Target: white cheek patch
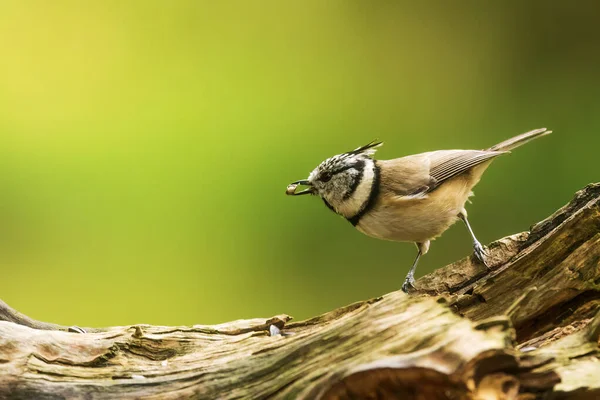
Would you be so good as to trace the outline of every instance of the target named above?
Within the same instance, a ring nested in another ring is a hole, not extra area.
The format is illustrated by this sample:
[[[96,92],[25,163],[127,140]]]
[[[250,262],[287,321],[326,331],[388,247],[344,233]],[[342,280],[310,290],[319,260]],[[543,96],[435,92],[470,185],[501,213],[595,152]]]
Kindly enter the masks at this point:
[[[367,158],[363,172],[362,179],[353,194],[347,199],[339,204],[337,208],[338,212],[346,217],[352,217],[356,215],[367,202],[371,194],[372,189],[375,176],[375,163],[371,160]]]

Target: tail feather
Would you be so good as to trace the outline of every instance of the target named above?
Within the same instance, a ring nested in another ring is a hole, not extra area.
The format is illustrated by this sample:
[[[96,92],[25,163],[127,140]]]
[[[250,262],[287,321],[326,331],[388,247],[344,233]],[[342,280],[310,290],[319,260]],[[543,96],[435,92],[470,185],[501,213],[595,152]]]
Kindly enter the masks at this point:
[[[530,141],[549,134],[553,131],[550,131],[545,128],[541,128],[539,129],[533,130],[514,137],[497,144],[493,146],[488,149],[490,151],[509,151],[514,148],[518,147]]]

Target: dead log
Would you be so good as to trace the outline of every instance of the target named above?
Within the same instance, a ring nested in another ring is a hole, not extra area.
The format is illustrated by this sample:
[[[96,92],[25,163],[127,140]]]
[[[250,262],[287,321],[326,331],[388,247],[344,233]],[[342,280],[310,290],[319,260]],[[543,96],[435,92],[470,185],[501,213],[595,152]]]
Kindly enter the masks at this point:
[[[418,280],[415,292],[408,296],[399,291],[344,307],[305,321],[290,323],[286,314],[267,319],[242,320],[214,326],[173,327],[140,325],[87,330],[86,334],[68,332],[68,328],[29,319],[0,301],[0,398],[21,399],[174,399],[178,398],[221,399],[532,399],[600,399],[600,369],[598,341],[600,333],[600,184],[593,184],[580,191],[570,203],[526,232],[504,238],[489,245],[491,267],[489,271],[472,257],[453,263]]]

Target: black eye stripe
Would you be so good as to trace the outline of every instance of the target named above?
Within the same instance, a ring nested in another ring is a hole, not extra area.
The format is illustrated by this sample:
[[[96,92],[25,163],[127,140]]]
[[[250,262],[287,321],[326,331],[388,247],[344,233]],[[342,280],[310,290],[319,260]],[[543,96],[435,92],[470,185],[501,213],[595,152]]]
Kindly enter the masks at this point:
[[[335,170],[330,173],[331,175],[335,175],[345,171],[349,169],[351,169],[355,167],[352,165],[350,166],[346,166],[342,168]]]
[[[362,171],[364,168],[364,161],[359,161],[355,163],[356,164],[346,166],[339,169],[333,171],[328,174],[329,175],[335,175],[345,171],[349,169],[355,169],[358,171]]]

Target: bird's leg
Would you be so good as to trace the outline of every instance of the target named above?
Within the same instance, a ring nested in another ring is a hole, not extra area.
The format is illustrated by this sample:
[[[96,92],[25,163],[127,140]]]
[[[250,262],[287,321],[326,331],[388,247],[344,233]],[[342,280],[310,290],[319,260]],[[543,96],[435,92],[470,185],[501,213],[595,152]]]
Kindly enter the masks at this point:
[[[416,257],[410,270],[409,271],[401,288],[403,292],[408,293],[408,290],[414,289],[414,281],[415,283],[414,274],[419,260],[422,255],[426,254],[429,248],[429,241],[422,243],[416,243],[418,248],[418,252]]]
[[[478,260],[482,263],[489,269],[489,267],[485,259],[486,255],[485,251],[483,247],[476,237],[472,229],[468,220],[466,211],[463,210],[457,215],[462,219],[466,226],[471,236],[473,241],[473,245],[474,253]]]
[[[408,293],[409,288],[410,289],[414,289],[414,281],[415,283],[414,274],[415,270],[421,255],[421,251],[419,250],[411,268],[406,277],[404,282],[402,286],[402,290],[403,292]]]

